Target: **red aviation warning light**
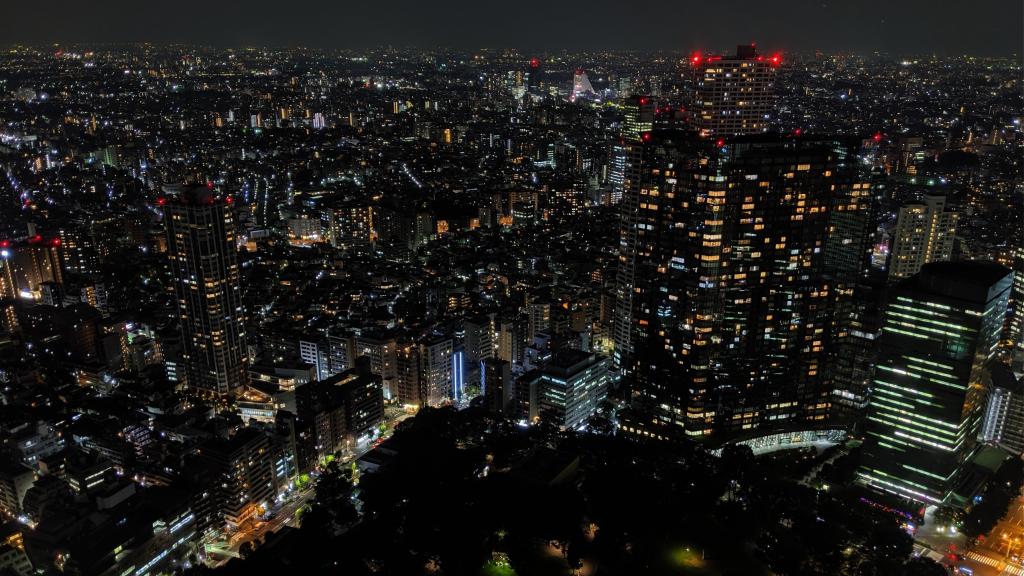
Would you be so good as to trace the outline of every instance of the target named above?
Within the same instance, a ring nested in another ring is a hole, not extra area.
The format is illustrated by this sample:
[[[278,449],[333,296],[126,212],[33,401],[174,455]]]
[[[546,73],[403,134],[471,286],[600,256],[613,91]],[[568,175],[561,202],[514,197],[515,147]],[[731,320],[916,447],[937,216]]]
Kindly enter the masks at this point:
[[[61,243],[60,239],[58,238],[53,238],[51,241],[51,245],[54,247],[60,247]]]
[[[716,140],[716,147],[720,148],[724,147],[725,143],[725,140],[721,138],[720,138]]]
[[[156,202],[158,206],[164,206],[166,203],[166,198],[162,197],[158,197],[160,198],[157,198]]]
[[[652,137],[651,133],[649,132],[642,132],[641,137],[642,141],[647,142],[651,141]]]
[[[540,67],[540,62],[538,58],[534,57],[530,59],[529,64],[530,68],[536,69]]]
[[[232,196],[226,196],[225,198],[225,202],[228,204],[233,204],[234,201]]]
[[[641,105],[646,105],[648,102],[649,101],[647,97],[641,97],[639,101]]]
[[[700,53],[696,53],[691,56],[691,57],[690,61],[692,65],[698,65],[702,62],[703,58],[701,54]]]
[[[878,132],[874,134],[873,138],[874,142],[879,143],[883,138],[883,137],[882,133]]]
[[[772,56],[771,55],[770,61],[773,66],[778,66],[782,63],[781,55],[777,53]]]

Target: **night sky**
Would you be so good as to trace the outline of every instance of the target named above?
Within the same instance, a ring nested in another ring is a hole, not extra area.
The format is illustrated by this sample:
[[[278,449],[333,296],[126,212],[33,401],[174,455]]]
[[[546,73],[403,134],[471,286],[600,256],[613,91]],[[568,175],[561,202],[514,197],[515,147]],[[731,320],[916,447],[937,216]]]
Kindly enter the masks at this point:
[[[740,42],[756,41],[767,49],[861,53],[1010,55],[1021,53],[1024,42],[1024,3],[1019,0],[766,0],[750,1],[728,0],[519,0],[515,1],[473,0],[318,0],[131,0],[3,0],[0,15],[0,46],[13,43],[150,41],[213,44],[221,46],[303,46],[339,48],[392,44],[397,46],[506,47],[529,49],[621,48],[726,49]]]

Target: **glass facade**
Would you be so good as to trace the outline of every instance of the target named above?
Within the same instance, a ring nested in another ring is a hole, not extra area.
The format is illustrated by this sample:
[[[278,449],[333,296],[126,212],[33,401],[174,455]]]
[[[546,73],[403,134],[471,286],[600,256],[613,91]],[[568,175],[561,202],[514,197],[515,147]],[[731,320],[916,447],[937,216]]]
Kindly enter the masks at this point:
[[[868,411],[864,457],[858,475],[861,481],[874,488],[926,503],[942,503],[956,488],[965,464],[976,448],[988,383],[986,365],[996,352],[1011,280],[1008,271],[994,264],[965,262],[929,264],[917,275],[897,287],[885,307],[880,355],[876,369]]]

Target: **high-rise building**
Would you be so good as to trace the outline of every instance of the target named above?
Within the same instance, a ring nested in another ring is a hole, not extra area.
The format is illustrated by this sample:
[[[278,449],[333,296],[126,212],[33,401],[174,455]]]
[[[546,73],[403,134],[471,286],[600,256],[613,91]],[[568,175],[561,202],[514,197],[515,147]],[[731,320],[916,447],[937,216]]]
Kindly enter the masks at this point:
[[[80,274],[96,274],[99,270],[98,263],[98,252],[95,246],[95,240],[92,235],[92,223],[77,222],[73,224],[63,227],[59,231],[58,243],[61,261],[64,271]]]
[[[493,322],[487,315],[464,320],[462,334],[463,348],[465,352],[465,358],[466,382],[470,384],[476,384],[483,388],[482,384],[484,380],[482,364],[485,360],[492,358],[494,354],[493,339]]]
[[[231,196],[222,197],[211,188],[199,187],[183,191],[177,198],[161,199],[168,242],[168,251],[174,283],[182,341],[182,357],[188,385],[202,395],[224,396],[241,390],[247,381],[247,353],[240,271],[236,245],[236,224]]]
[[[398,343],[395,350],[396,366],[397,396],[402,404],[417,406],[438,406],[452,399],[455,392],[456,379],[458,376],[453,338],[445,336],[430,335],[417,343]]]
[[[1019,370],[1024,370],[1024,245],[1017,245],[1012,252],[1012,264],[1014,277],[1007,322],[1006,340],[1008,341],[1013,365]]]
[[[40,287],[44,282],[63,283],[63,276],[58,252],[60,245],[59,238],[45,239],[37,234],[22,242],[0,241],[0,298],[14,298],[37,299],[41,296]]]
[[[900,209],[895,230],[892,249],[890,253],[889,280],[896,281],[912,276],[918,272],[925,263],[949,260],[952,254],[958,219],[958,214],[947,207],[945,196],[935,195],[926,195],[921,202],[908,203]]]
[[[615,321],[616,353],[638,409],[650,412],[653,420],[697,436],[820,423],[830,415],[831,397],[825,370],[839,326],[835,313],[841,301],[850,298],[866,261],[865,240],[871,202],[870,185],[861,180],[855,161],[859,143],[856,139],[748,137],[725,143],[684,136],[674,139],[660,136],[645,144],[638,185],[623,202],[620,262],[617,290],[620,295]],[[624,340],[630,343],[628,351],[619,346]]]
[[[645,155],[652,155],[655,151],[650,130],[653,125],[654,112],[656,105],[653,99],[638,96],[627,99],[622,135],[617,150],[613,149],[613,154],[621,154],[623,174],[614,176],[612,195],[621,194],[620,207],[621,224],[618,260],[614,293],[615,298],[612,334],[615,345],[611,359],[612,375],[618,378],[627,371],[634,350],[633,333],[633,322],[637,264],[650,252],[646,219],[652,214],[647,211],[647,203],[642,209],[640,199],[644,194],[641,189],[643,173],[657,163],[653,158],[645,159]],[[621,180],[620,190],[616,191],[614,180]]]
[[[610,204],[617,204],[622,200],[627,180],[627,173],[638,144],[642,142],[645,134],[649,134],[652,130],[656,107],[655,99],[645,96],[636,96],[625,99],[623,106],[623,122],[619,138],[613,142],[609,155],[609,164]]]
[[[570,349],[565,349],[557,351],[541,370],[538,394],[541,414],[541,418],[549,418],[560,427],[567,429],[576,429],[584,426],[591,417],[597,413],[600,404],[607,396],[609,364],[608,359],[593,354]]]
[[[334,247],[345,248],[364,247],[372,245],[377,239],[374,220],[374,209],[371,205],[361,202],[348,202],[340,206],[325,208],[321,214],[321,219],[327,241]]]
[[[1010,367],[1000,362],[992,362],[989,367],[991,381],[980,438],[986,442],[997,445],[1017,455],[1024,453],[1024,380],[1018,379]]]
[[[975,451],[985,409],[985,395],[990,383],[987,367],[996,353],[1011,284],[1009,270],[992,263],[971,261],[927,263],[918,274],[894,287],[885,306],[880,350],[868,412],[862,462],[858,475],[860,481],[874,488],[928,504],[944,503],[963,478],[966,463]]]
[[[384,418],[384,400],[381,376],[370,371],[370,358],[362,357],[353,368],[322,381],[311,382],[297,388],[295,392],[296,406],[296,450],[299,470],[308,471],[326,456],[333,454],[362,437],[367,437]]]
[[[419,347],[420,371],[420,405],[435,406],[442,404],[453,397],[456,370],[452,338],[445,336],[431,336],[420,343]]]
[[[494,413],[508,415],[512,412],[512,406],[515,396],[515,384],[512,378],[510,363],[498,358],[487,358],[483,363],[483,393],[486,398],[486,408]]]
[[[767,131],[774,111],[776,71],[781,64],[781,57],[777,54],[769,57],[758,54],[754,45],[739,45],[735,55],[724,56],[696,54],[689,59],[695,74],[696,91],[695,96],[696,122],[701,134],[705,136],[724,136],[753,134]]]
[[[216,439],[205,444],[199,451],[200,458],[215,480],[211,483],[217,516],[235,528],[271,507],[275,496],[273,461],[268,437],[262,432],[254,428],[244,428],[228,440]]]

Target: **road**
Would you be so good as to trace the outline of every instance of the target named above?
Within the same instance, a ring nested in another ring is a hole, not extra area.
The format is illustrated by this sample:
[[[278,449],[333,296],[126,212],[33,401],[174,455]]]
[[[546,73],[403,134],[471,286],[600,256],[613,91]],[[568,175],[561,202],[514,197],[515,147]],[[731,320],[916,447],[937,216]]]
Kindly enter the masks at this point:
[[[236,557],[241,546],[246,542],[261,542],[269,534],[275,533],[286,525],[296,526],[295,519],[296,513],[308,504],[315,496],[314,482],[307,487],[295,493],[276,511],[271,519],[266,521],[258,521],[245,525],[238,530],[226,535],[228,538],[224,553],[215,553],[216,558],[209,558],[207,564],[212,567],[218,567]],[[376,446],[377,441],[358,445],[355,450],[349,453],[343,453],[338,460],[342,464],[347,464],[360,458]],[[396,425],[412,415],[407,413],[400,413],[388,420],[386,431],[381,435],[380,440],[388,439]]]
[[[1024,576],[1024,565],[1021,561],[1024,557],[1024,497],[1020,497],[1011,505],[1007,516],[1000,520],[990,533],[984,538],[968,553],[967,557],[976,563],[985,565],[988,569],[981,573],[975,572],[979,576],[983,574],[1006,574],[1014,576]]]
[[[961,569],[960,574],[973,574],[973,576],[1024,576],[1024,529],[1024,497],[1019,497],[1010,507],[1009,513],[976,545],[964,553],[962,535],[949,535],[936,529],[934,520],[928,518],[924,527],[915,535],[916,544],[915,552],[926,553],[930,550],[945,556],[952,551],[960,553],[962,558],[954,567]],[[948,559],[944,559],[943,564],[952,568],[952,564]]]

